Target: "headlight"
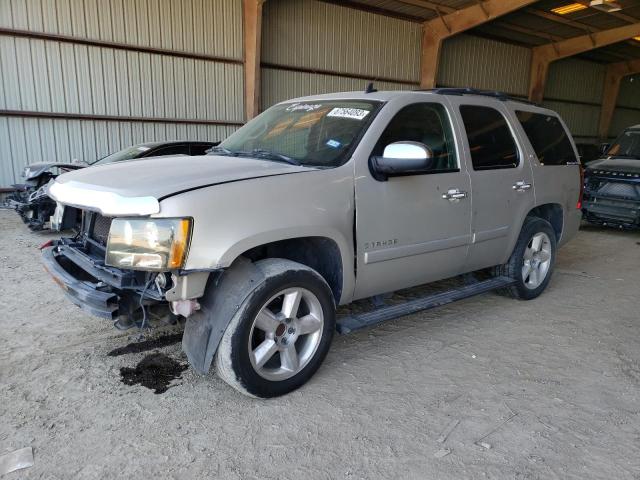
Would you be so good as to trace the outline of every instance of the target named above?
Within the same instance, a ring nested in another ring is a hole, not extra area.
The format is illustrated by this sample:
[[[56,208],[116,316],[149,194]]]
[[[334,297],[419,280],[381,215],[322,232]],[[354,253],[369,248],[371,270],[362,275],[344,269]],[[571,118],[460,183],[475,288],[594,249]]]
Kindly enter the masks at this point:
[[[106,264],[114,267],[138,270],[162,270],[177,269],[182,267],[186,258],[190,238],[192,219],[135,219],[115,218],[112,222],[107,243],[106,258]]]

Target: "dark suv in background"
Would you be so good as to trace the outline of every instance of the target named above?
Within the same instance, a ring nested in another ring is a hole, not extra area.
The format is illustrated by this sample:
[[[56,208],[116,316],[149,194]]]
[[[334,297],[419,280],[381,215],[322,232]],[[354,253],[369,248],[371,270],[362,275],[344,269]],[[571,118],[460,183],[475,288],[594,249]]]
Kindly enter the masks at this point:
[[[588,164],[585,173],[585,186],[583,208],[584,217],[590,223],[621,228],[640,228],[640,125],[635,125],[624,130],[601,158]]]

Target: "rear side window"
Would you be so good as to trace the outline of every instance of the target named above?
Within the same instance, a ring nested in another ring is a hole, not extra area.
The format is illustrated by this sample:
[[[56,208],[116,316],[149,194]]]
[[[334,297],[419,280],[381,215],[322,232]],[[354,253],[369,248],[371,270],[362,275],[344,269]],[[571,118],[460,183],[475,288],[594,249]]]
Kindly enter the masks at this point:
[[[563,126],[556,116],[522,111],[517,111],[516,114],[541,164],[546,165],[564,165],[577,161],[571,142]]]
[[[516,143],[505,118],[500,112],[490,107],[466,105],[461,105],[460,110],[467,135],[474,170],[483,170],[513,168],[517,167],[519,160]]]

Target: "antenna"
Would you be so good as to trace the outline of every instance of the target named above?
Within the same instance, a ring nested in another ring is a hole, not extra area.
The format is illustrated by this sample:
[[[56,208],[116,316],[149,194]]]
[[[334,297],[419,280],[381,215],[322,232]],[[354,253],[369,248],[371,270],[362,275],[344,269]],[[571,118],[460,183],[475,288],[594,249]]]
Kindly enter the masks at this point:
[[[378,90],[374,88],[374,86],[373,82],[369,82],[371,83],[368,83],[365,89],[364,93],[373,93],[378,91]]]

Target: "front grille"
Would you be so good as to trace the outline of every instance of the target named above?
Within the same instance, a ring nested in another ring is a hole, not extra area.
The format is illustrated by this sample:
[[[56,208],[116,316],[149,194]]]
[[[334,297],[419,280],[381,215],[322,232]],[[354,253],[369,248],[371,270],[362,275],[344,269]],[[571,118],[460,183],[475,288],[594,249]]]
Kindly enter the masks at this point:
[[[632,200],[640,201],[640,184],[628,182],[622,182],[610,181],[603,179],[591,177],[587,183],[587,190],[590,195],[595,195],[620,198]]]
[[[94,240],[102,245],[106,245],[111,225],[113,219],[110,217],[105,217],[98,213],[93,213],[93,224],[89,236]]]
[[[631,199],[640,199],[640,186],[631,184],[615,182],[605,182],[598,191],[598,194],[603,195],[621,197]]]

